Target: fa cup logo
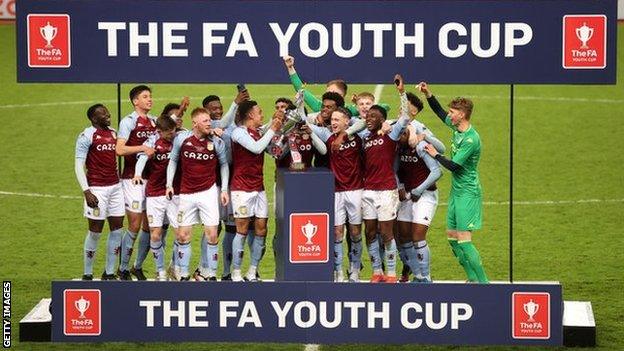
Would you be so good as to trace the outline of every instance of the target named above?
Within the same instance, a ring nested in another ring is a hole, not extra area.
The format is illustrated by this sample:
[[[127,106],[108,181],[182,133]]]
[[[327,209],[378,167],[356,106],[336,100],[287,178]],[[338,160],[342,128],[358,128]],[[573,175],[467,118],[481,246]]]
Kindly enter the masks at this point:
[[[582,26],[575,29],[577,38],[582,42],[581,49],[588,49],[587,43],[592,37],[594,32],[593,28],[587,26],[585,22],[584,21],[583,26]]]
[[[311,240],[313,236],[317,233],[318,229],[318,226],[312,224],[310,220],[309,219],[307,224],[302,226],[301,230],[303,234],[307,239],[306,245],[313,244],[312,240]]]
[[[80,318],[86,318],[84,314],[88,309],[90,305],[90,301],[83,298],[85,297],[81,296],[80,300],[75,301],[74,304],[76,308],[80,313],[79,319]]]
[[[51,25],[50,22],[47,22],[47,25],[43,27],[40,27],[40,33],[44,39],[47,43],[45,47],[48,48],[52,48],[51,42],[56,36],[58,32],[58,28]]]
[[[535,303],[532,299],[530,301],[524,304],[523,303],[523,308],[529,317],[528,322],[535,322],[534,318],[533,318],[536,313],[538,312],[539,308],[539,304]]]

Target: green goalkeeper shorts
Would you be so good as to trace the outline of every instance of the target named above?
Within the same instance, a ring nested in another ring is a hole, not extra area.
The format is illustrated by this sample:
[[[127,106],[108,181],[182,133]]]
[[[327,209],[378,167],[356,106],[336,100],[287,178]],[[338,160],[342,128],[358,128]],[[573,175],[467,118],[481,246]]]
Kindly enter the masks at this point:
[[[468,196],[459,197],[451,195],[449,198],[447,217],[447,228],[451,230],[464,231],[472,231],[481,229],[482,223],[482,201],[481,197],[472,197]]]

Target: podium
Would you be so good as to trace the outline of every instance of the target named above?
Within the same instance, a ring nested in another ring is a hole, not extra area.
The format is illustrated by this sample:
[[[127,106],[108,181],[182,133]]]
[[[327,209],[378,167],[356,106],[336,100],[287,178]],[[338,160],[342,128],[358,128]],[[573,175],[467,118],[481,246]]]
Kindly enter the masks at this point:
[[[305,171],[294,172],[287,169],[278,169],[276,176],[276,235],[274,241],[275,267],[275,281],[333,281],[334,251],[334,174],[326,168],[311,168]]]

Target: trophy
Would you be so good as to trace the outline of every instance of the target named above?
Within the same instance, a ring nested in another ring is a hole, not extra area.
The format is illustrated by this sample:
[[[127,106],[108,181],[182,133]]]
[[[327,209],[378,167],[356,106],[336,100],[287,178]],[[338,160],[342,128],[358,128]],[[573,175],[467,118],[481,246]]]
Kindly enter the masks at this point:
[[[535,303],[531,298],[531,300],[523,305],[523,308],[529,317],[528,322],[534,322],[535,320],[533,319],[534,315],[538,312],[539,308],[539,304]]]
[[[312,240],[311,240],[313,236],[317,233],[319,227],[313,224],[312,224],[310,220],[309,219],[307,224],[302,226],[301,230],[303,234],[307,239],[306,245],[311,244],[313,244]]]
[[[88,309],[90,305],[90,301],[86,300],[82,295],[81,298],[78,300],[74,302],[76,308],[80,313],[79,319],[80,318],[86,318],[84,314]]]
[[[301,124],[305,122],[305,113],[303,108],[304,94],[303,90],[301,90],[296,93],[294,105],[298,108],[294,110],[287,110],[285,113],[285,120],[282,127],[273,137],[266,150],[274,159],[282,159],[287,148],[291,150],[291,156],[293,156],[293,149],[291,146],[291,140],[290,135],[293,130]]]
[[[58,28],[53,26],[48,22],[47,21],[47,25],[38,29],[40,29],[40,33],[44,39],[48,43],[44,46],[47,48],[52,48],[51,42],[56,36],[58,32]]]
[[[587,26],[585,22],[584,21],[583,26],[576,28],[576,35],[578,39],[582,42],[581,49],[588,49],[587,43],[592,37],[594,32],[593,28]]]

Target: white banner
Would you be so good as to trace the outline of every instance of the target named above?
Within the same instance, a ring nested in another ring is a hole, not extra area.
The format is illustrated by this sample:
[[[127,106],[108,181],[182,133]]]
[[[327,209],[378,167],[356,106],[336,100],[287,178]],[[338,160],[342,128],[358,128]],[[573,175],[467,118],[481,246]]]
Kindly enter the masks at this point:
[[[0,0],[0,19],[15,19],[15,14],[16,0]]]

